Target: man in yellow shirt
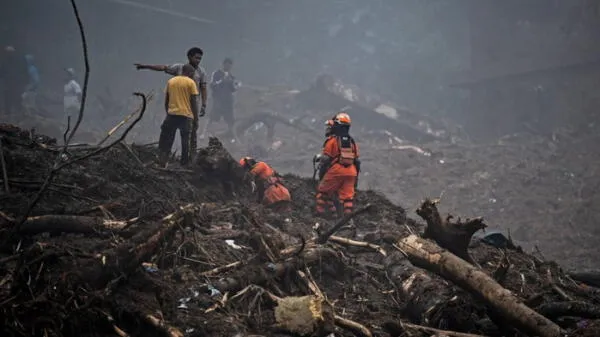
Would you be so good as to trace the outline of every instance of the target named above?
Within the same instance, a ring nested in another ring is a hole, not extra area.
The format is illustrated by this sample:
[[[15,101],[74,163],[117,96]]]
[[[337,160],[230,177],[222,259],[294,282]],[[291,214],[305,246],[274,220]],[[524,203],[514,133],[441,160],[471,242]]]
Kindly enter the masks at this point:
[[[167,83],[166,89],[165,104],[166,117],[161,127],[161,131],[159,141],[160,159],[160,164],[164,166],[169,158],[173,143],[176,131],[179,130],[181,138],[181,164],[184,166],[188,164],[190,159],[190,139],[193,120],[204,115],[204,111],[199,115],[197,99],[199,92],[196,84],[193,79],[195,68],[190,64],[184,64],[181,75],[171,78]]]

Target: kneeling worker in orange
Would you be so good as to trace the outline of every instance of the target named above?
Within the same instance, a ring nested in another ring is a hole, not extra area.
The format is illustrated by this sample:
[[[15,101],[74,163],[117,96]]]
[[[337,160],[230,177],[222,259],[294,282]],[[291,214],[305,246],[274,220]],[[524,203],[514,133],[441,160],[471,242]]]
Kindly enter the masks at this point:
[[[331,127],[331,132],[324,144],[320,160],[319,174],[320,182],[317,189],[316,202],[316,213],[320,216],[326,215],[327,209],[331,209],[336,193],[340,202],[343,206],[343,214],[352,213],[356,186],[358,181],[358,175],[360,171],[359,149],[354,139],[350,136],[349,131],[351,124],[351,119],[347,113],[341,112],[327,122]]]
[[[240,165],[248,171],[256,180],[259,198],[264,205],[282,210],[289,210],[291,198],[291,196],[288,190],[283,184],[280,175],[267,164],[261,161],[257,161],[250,157],[245,157],[239,160]]]

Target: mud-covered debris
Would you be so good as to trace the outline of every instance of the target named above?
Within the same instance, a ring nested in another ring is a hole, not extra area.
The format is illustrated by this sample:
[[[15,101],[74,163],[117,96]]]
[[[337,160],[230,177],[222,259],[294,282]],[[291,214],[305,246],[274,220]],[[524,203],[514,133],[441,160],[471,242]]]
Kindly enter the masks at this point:
[[[312,216],[310,211],[314,201],[314,182],[291,175],[284,176],[294,198],[290,214],[279,214],[258,205],[235,159],[214,139],[207,148],[200,148],[196,162],[185,172],[156,169],[157,148],[150,146],[113,147],[107,152],[62,169],[28,219],[30,227],[13,238],[6,235],[39,188],[57,152],[34,142],[26,133],[15,129],[2,137],[10,193],[0,193],[0,238],[4,243],[0,256],[0,314],[3,336],[219,336],[291,336],[289,330],[305,330],[321,336],[391,336],[386,327],[401,325],[411,335],[458,332],[494,336],[526,336],[519,324],[509,324],[471,289],[455,279],[442,277],[413,265],[398,248],[401,239],[423,231],[424,225],[408,217],[406,211],[374,191],[357,191],[357,210],[369,204],[377,206],[375,211],[354,215],[354,229]],[[473,263],[531,310],[545,315],[571,336],[598,336],[600,324],[594,310],[600,301],[600,290],[570,278],[559,266],[513,248],[500,249],[481,240],[467,249]],[[320,298],[322,322],[313,314],[309,324],[279,324],[297,316],[276,314],[277,298]],[[467,223],[438,214],[447,225]],[[314,235],[313,226],[318,222],[322,235]],[[449,244],[437,238],[442,246]]]

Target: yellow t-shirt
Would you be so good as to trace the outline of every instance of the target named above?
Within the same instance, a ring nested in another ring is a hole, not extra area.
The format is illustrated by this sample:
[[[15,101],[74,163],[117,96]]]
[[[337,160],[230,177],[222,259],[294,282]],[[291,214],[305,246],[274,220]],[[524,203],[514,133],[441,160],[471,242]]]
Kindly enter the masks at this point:
[[[168,113],[174,115],[181,115],[189,118],[193,118],[193,114],[189,99],[194,95],[198,95],[199,93],[196,83],[191,78],[184,76],[176,76],[168,80],[166,90],[169,96]]]

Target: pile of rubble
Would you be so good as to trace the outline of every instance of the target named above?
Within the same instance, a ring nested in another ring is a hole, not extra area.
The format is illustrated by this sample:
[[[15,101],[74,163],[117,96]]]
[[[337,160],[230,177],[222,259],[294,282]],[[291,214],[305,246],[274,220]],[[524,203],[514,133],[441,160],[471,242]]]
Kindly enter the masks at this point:
[[[482,219],[456,220],[439,215],[435,201],[426,200],[417,211],[427,225],[408,218],[405,211],[373,191],[359,191],[355,214],[332,222],[312,217],[314,182],[288,174],[284,179],[295,201],[289,214],[274,213],[254,203],[249,182],[241,169],[216,137],[210,140],[208,147],[200,149],[194,164],[190,169],[173,168],[161,169],[151,164],[156,158],[155,146],[117,143],[102,153],[67,165],[47,184],[43,183],[58,156],[64,164],[96,150],[94,146],[68,147],[66,152],[52,140],[6,124],[0,127],[2,170],[0,227],[2,244],[0,271],[0,308],[3,334],[9,336],[329,336],[474,336],[478,334],[492,336],[596,336],[600,331],[600,290],[573,279],[554,263],[524,253],[509,240],[497,235],[470,240],[473,233],[485,227]],[[38,203],[29,211],[31,204],[45,184]]]

